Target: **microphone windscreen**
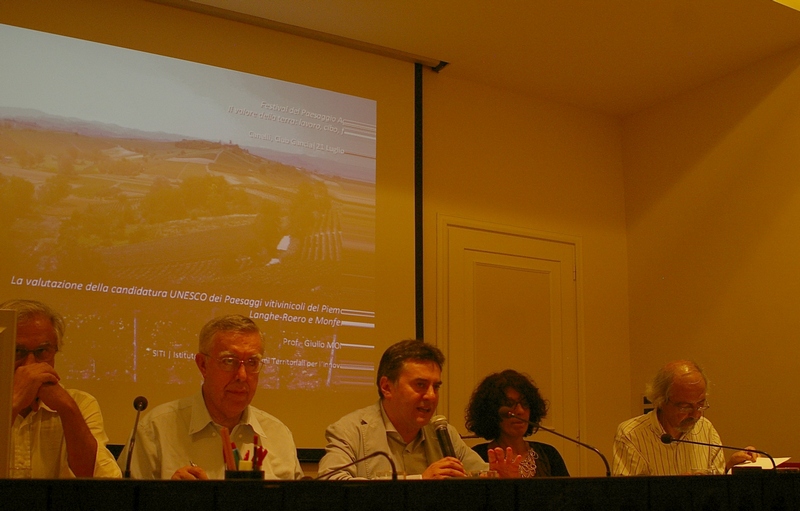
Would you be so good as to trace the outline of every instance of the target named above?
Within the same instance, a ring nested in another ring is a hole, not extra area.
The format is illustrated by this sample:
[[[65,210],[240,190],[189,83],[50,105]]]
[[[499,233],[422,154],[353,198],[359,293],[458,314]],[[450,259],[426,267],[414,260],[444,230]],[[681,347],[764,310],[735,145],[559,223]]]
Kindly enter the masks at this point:
[[[439,415],[433,417],[431,420],[444,457],[457,457],[449,433],[447,420],[445,416]]]
[[[133,405],[136,410],[141,411],[145,410],[147,408],[148,404],[148,403],[147,399],[143,396],[139,396],[134,399]]]
[[[672,443],[673,439],[669,434],[666,433],[661,436],[661,440],[664,444],[668,444]]]
[[[447,424],[448,424],[446,417],[442,415],[439,415],[432,417],[431,422],[433,425],[434,429],[447,428]]]

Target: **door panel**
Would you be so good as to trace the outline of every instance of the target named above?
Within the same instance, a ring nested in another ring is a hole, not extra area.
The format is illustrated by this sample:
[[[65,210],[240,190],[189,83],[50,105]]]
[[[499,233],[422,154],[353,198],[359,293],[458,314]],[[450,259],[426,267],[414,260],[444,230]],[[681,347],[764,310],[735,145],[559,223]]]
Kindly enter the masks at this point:
[[[489,373],[511,368],[530,375],[551,405],[543,425],[575,438],[579,438],[580,410],[579,400],[576,286],[575,278],[576,252],[574,244],[533,235],[521,235],[519,230],[505,231],[499,227],[472,227],[459,221],[440,224],[440,241],[443,255],[440,281],[441,299],[438,343],[447,357],[444,388],[439,408],[462,433],[466,433],[464,426],[464,412],[473,388]],[[558,448],[574,476],[580,473],[580,454],[576,445],[542,431],[535,438]]]

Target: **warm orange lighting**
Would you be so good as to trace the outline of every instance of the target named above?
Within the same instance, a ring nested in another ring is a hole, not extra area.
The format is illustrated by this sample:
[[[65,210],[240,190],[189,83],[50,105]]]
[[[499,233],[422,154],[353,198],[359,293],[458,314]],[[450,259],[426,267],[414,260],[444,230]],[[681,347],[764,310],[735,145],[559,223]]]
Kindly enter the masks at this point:
[[[800,11],[800,0],[773,0],[776,1],[776,2],[792,8]]]

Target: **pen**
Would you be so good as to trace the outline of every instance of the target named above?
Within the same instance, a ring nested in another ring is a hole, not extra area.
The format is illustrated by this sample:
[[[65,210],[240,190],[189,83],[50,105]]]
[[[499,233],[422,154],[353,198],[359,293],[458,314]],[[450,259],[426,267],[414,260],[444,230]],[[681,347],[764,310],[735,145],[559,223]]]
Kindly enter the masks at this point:
[[[238,470],[239,463],[241,458],[240,454],[236,445],[234,442],[231,442],[231,449],[233,454],[234,462],[236,466],[237,470]]]
[[[236,471],[236,465],[234,459],[233,453],[231,449],[231,440],[229,431],[227,427],[222,427],[220,430],[220,435],[222,438],[223,456],[227,470]]]
[[[260,437],[257,435],[255,435],[253,445],[253,470],[261,470],[264,461],[267,455],[268,450],[260,445]]]

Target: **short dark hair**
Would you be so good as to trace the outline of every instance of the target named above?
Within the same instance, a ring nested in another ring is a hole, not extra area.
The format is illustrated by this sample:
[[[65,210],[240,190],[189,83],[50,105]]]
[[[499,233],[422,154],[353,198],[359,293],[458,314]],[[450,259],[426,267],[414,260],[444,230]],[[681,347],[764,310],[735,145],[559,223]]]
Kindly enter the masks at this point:
[[[382,377],[386,376],[388,380],[394,383],[397,382],[404,363],[409,360],[420,361],[431,361],[438,365],[440,370],[443,368],[445,360],[443,353],[435,346],[427,343],[422,340],[411,339],[398,342],[386,349],[381,358],[378,369],[376,381],[380,398],[383,399],[383,395],[380,388],[380,384]]]
[[[477,386],[472,395],[465,411],[465,425],[468,430],[487,440],[496,440],[500,435],[500,419],[499,410],[506,399],[505,390],[509,388],[515,389],[530,406],[530,413],[529,422],[537,424],[547,416],[548,402],[542,398],[538,388],[528,375],[510,369],[497,373],[490,374]],[[525,436],[532,434],[535,428],[531,423],[527,430]]]

